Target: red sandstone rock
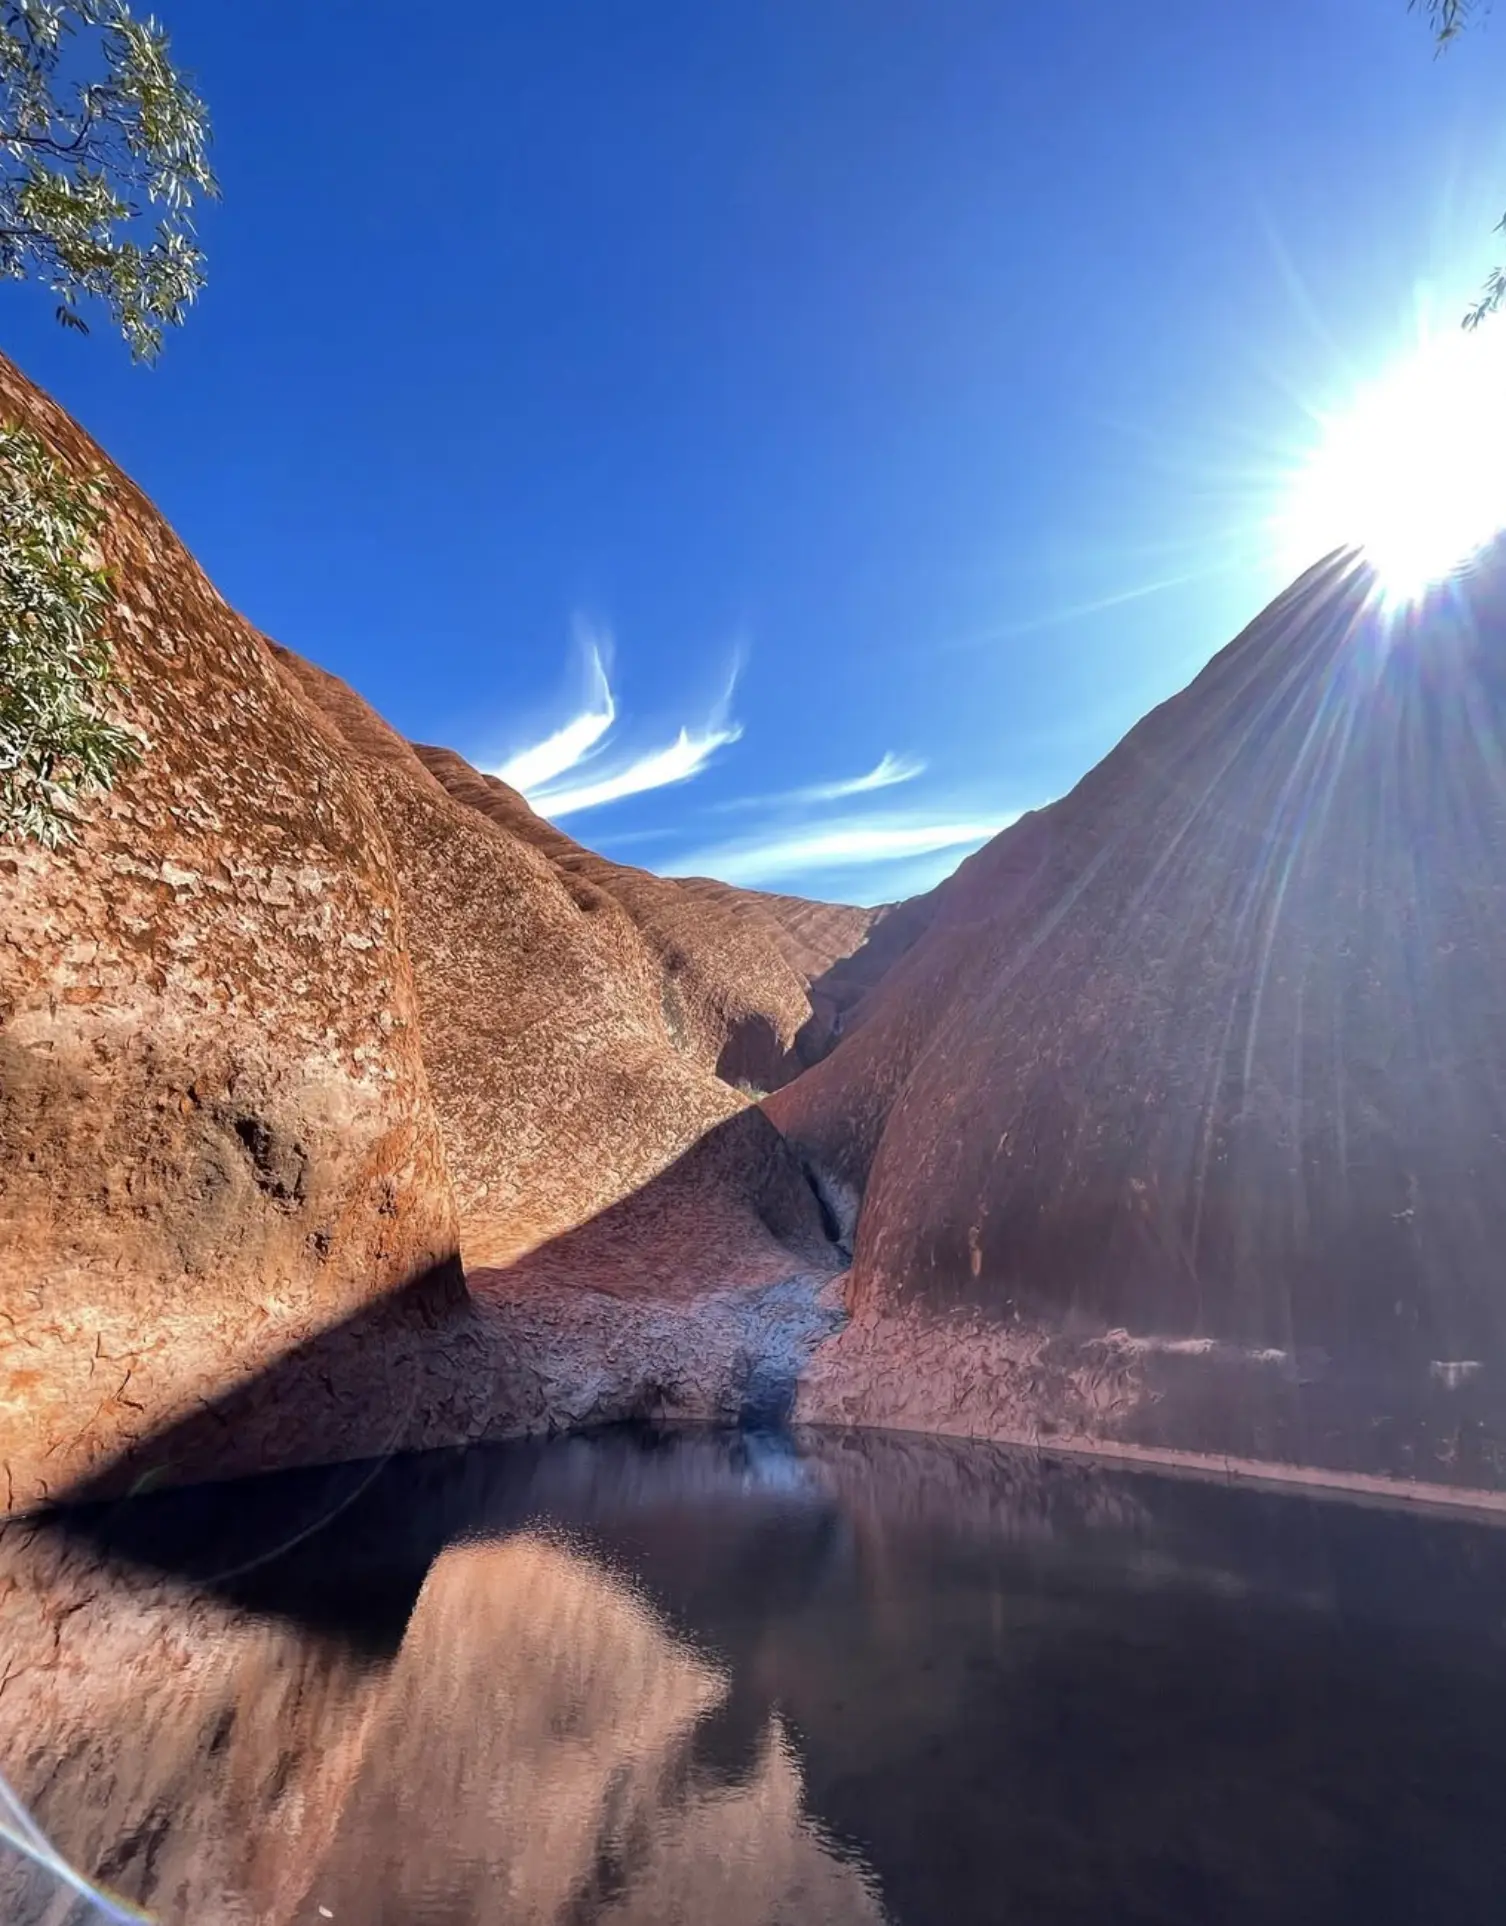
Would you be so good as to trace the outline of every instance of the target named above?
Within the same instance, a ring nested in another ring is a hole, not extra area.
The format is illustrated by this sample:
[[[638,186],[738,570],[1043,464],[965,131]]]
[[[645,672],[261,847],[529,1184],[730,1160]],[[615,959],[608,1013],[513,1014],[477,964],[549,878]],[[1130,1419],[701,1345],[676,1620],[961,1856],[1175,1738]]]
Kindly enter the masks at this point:
[[[1367,601],[1368,577],[1343,556],[1311,572],[1064,798],[998,837],[937,891],[928,930],[864,1002],[852,1035],[766,1109],[836,1190],[863,1193],[849,1297],[856,1319],[825,1355],[802,1400],[806,1414],[1428,1479],[1494,1485],[1506,1474],[1506,1184],[1506,582],[1500,555],[1467,584],[1390,624]]]
[[[436,1308],[460,1292],[456,1217],[422,1058],[393,852],[372,799],[255,633],[221,601],[146,500],[59,410],[0,360],[0,416],[23,423],[79,469],[105,467],[114,486],[103,551],[118,576],[117,657],[132,689],[126,712],[150,743],[143,761],[87,807],[78,846],[58,852],[0,842],[0,1506],[58,1491],[97,1462],[294,1343],[398,1286],[418,1282],[417,1305]]]
[[[586,849],[534,813],[522,796],[495,777],[480,774],[451,751],[420,747],[415,752],[452,795],[490,817],[548,856],[581,908],[600,909],[602,896],[619,905],[643,936],[659,975],[661,1004],[676,1046],[729,1081],[746,1081],[766,1090],[776,1087],[815,1059],[827,1042],[826,1025],[812,1019],[811,986],[862,946],[881,912],[742,890],[708,879],[669,879],[617,864]]]
[[[596,858],[536,816],[517,793],[445,751],[408,746],[338,680],[279,649],[283,671],[341,733],[366,789],[376,800],[393,849],[422,1017],[423,1048],[459,1209],[467,1271],[504,1267],[648,1184],[710,1131],[745,1110],[745,1100],[716,1072],[750,1035],[768,1047],[752,1068],[777,1075],[810,1011],[806,982],[785,957],[788,946],[815,970],[845,941],[859,943],[872,914],[668,881]],[[775,1156],[803,1211],[809,1205],[804,1184],[762,1116],[753,1112],[745,1131]],[[743,1177],[727,1172],[729,1209],[771,1181],[752,1153]]]
[[[410,748],[341,683],[269,644],[222,603],[147,502],[56,407],[0,362],[0,406],[79,468],[105,467],[115,483],[104,549],[119,578],[116,647],[148,753],[108,796],[92,799],[75,849],[0,846],[0,1509],[36,1502],[108,1467],[192,1476],[436,1441],[525,1421],[497,1390],[516,1333],[502,1312],[527,1292],[570,1291],[547,1247],[638,1195],[631,1238],[597,1236],[588,1279],[596,1295],[753,1291],[803,1269],[814,1292],[833,1266],[810,1189],[775,1131],[716,1070],[773,1082],[798,1060],[795,1038],[811,1016],[806,980],[863,938],[872,914],[662,880],[602,862],[538,819],[516,794],[443,752]],[[686,1408],[721,1411],[750,1362],[713,1345],[705,1379],[684,1385]],[[590,1416],[637,1406],[653,1357],[625,1357]],[[478,1276],[545,1253],[524,1276],[466,1299],[456,1251]],[[580,1414],[573,1387],[531,1401],[528,1422]]]
[[[876,914],[646,875],[594,856],[450,752],[406,744],[342,683],[268,643],[225,607],[140,494],[118,475],[105,549],[121,584],[116,641],[149,754],[88,812],[74,850],[0,849],[0,1506],[22,1506],[95,1477],[197,1476],[659,1409],[710,1417],[785,1410],[801,1377],[804,1415],[1481,1487],[1506,1484],[1506,1311],[1498,1252],[1506,1245],[1506,1014],[1499,967],[1506,916],[1506,559],[1389,627],[1343,557],[1309,574],[1062,800],[998,837],[930,895]],[[105,461],[68,419],[0,361],[0,407],[81,467]],[[856,1226],[847,1329],[809,1357],[837,1316],[829,1284]],[[726,1079],[775,1084],[840,1045],[756,1109]]]

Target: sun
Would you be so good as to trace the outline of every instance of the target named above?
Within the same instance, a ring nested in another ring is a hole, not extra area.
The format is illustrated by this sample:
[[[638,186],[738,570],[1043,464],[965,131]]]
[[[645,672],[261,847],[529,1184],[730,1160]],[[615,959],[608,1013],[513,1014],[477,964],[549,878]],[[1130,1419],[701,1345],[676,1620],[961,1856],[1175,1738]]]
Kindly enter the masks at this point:
[[[1336,547],[1355,547],[1375,572],[1381,597],[1390,605],[1406,604],[1464,567],[1506,524],[1506,321],[1469,331],[1454,324],[1427,337],[1378,379],[1359,390],[1348,407],[1319,419],[1316,443],[1292,484],[1282,522],[1284,558],[1297,572]]]

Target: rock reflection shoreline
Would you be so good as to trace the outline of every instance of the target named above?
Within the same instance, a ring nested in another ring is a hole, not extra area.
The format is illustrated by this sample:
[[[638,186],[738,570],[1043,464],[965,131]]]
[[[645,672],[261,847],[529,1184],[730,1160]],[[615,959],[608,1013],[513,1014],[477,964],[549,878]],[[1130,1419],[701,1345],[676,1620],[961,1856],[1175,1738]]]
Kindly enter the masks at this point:
[[[0,1529],[0,1769],[70,1865],[159,1920],[281,1925],[323,1917],[382,1926],[878,1926],[878,1922],[1158,1919],[1402,1920],[1425,1889],[1468,1921],[1506,1869],[1492,1808],[1506,1754],[1505,1530],[1483,1523],[1223,1487],[942,1439],[865,1432],[738,1433],[688,1427],[481,1447],[166,1493]],[[34,1861],[0,1846],[0,1917],[24,1926],[69,1926],[102,1916]]]
[[[729,1706],[727,1670],[675,1633],[633,1583],[568,1535],[536,1528],[447,1544],[426,1567],[395,1651],[379,1655],[361,1625],[350,1642],[301,1621],[296,1602],[282,1618],[194,1593],[189,1583],[89,1551],[85,1537],[40,1526],[6,1549],[5,1574],[31,1621],[13,1620],[2,1729],[34,1811],[76,1865],[170,1919],[298,1920],[326,1916],[372,1923],[503,1921],[529,1926],[719,1920],[735,1926],[799,1919],[877,1926],[885,1917],[863,1868],[836,1852],[804,1810],[800,1764],[777,1711],[762,1719],[743,1769],[729,1774],[700,1753],[697,1736]],[[60,1914],[55,1880],[41,1867],[8,1865],[0,1891],[5,1919],[88,1918],[88,1905]],[[269,1569],[253,1551],[229,1582]]]

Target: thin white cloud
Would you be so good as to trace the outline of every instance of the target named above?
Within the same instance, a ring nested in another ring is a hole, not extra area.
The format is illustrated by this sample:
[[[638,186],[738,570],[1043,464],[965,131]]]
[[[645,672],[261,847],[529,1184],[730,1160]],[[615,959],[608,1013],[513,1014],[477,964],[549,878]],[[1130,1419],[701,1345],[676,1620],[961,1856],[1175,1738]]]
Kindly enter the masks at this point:
[[[588,688],[584,707],[571,720],[535,744],[514,753],[492,772],[515,788],[546,818],[557,819],[655,789],[688,781],[703,770],[718,750],[741,739],[742,727],[728,716],[741,659],[734,660],[726,688],[703,726],[681,728],[671,743],[604,765],[606,740],[617,720],[617,705],[606,668],[611,638],[582,627],[577,631],[586,657]],[[569,777],[590,768],[590,780]]]
[[[837,801],[911,781],[923,773],[928,765],[919,758],[886,752],[874,768],[859,776],[814,784],[776,793],[730,799],[712,806],[720,813]]]
[[[811,875],[843,872],[949,850],[962,852],[979,846],[1018,818],[1018,811],[988,821],[939,822],[843,820],[764,839],[731,841],[701,849],[664,866],[664,874],[712,876],[729,883],[759,887]]]
[[[616,719],[616,705],[603,658],[610,641],[582,628],[578,630],[585,649],[589,687],[585,706],[580,713],[541,741],[514,754],[493,773],[527,797],[582,762],[608,732]]]
[[[912,780],[924,772],[926,765],[922,759],[885,752],[877,765],[867,773],[854,778],[814,786],[795,793],[799,800],[822,801],[836,800],[893,786]]]
[[[553,820],[650,790],[690,780],[704,768],[718,749],[739,740],[743,731],[738,723],[714,721],[696,732],[682,727],[673,743],[643,755],[592,782],[562,787],[548,786],[530,793],[528,799],[540,813]]]

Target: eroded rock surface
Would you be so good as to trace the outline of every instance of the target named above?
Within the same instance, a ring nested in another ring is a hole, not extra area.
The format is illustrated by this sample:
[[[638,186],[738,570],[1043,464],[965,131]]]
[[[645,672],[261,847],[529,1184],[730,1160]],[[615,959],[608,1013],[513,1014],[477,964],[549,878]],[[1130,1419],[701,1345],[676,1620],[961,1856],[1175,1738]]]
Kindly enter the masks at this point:
[[[774,1084],[822,1046],[809,984],[866,935],[873,913],[659,880],[592,857],[454,755],[407,745],[343,684],[269,643],[224,604],[146,500],[57,407],[0,361],[0,413],[33,429],[69,464],[111,476],[104,550],[119,587],[114,643],[129,690],[122,709],[148,748],[109,795],[89,800],[74,848],[0,847],[0,1508],[27,1506],[102,1473],[189,1476],[346,1455],[661,1403],[668,1383],[685,1410],[736,1411],[761,1366],[736,1336],[791,1329],[787,1287],[808,1307],[836,1264],[811,1188],[771,1124],[728,1079]],[[667,1360],[641,1348],[669,1328],[651,1300],[688,1301],[712,1292],[717,1343],[699,1375],[689,1338]],[[588,1348],[579,1383],[559,1384],[557,1346],[532,1374],[518,1347],[570,1322],[550,1296],[576,1294]],[[548,1249],[636,1198],[628,1241],[616,1216],[581,1274],[567,1273]],[[610,1332],[603,1306],[638,1300],[640,1349]],[[775,1286],[772,1312],[742,1310]],[[466,1295],[460,1261],[484,1286]]]
[[[222,602],[146,501],[55,406],[0,361],[0,411],[115,485],[104,548],[120,588],[114,635],[146,756],[86,810],[76,847],[0,846],[0,1508],[147,1478],[204,1476],[635,1414],[831,1418],[1471,1488],[1506,1488],[1506,976],[1506,554],[1409,615],[1382,617],[1351,557],[1314,569],[1062,800],[1021,820],[925,897],[875,913],[653,876],[596,857],[450,751],[406,743],[345,685],[260,636]]]
[[[54,405],[0,361],[0,414],[33,430],[73,466],[107,469],[113,486],[103,552],[117,579],[116,650],[147,752],[110,795],[90,803],[73,849],[0,844],[0,1505],[57,1493],[92,1467],[312,1333],[403,1287],[419,1314],[438,1313],[461,1292],[456,1215],[422,1054],[396,865],[374,801],[255,633],[222,602],[144,498]]]
[[[504,1266],[643,1187],[705,1134],[747,1108],[727,1079],[741,1042],[764,1050],[734,1074],[779,1081],[810,1012],[808,983],[845,944],[860,945],[873,913],[667,881],[595,857],[536,816],[518,794],[447,751],[413,748],[334,677],[278,650],[282,670],[337,729],[388,830],[407,916],[407,945],[422,1011],[423,1054],[440,1116],[468,1271]],[[744,1133],[755,1155],[749,1181],[755,1191],[767,1185],[769,1156],[794,1171],[762,1117]],[[738,1191],[748,1188],[724,1160],[721,1167]]]
[[[599,857],[535,814],[523,798],[497,778],[477,772],[452,751],[417,746],[416,753],[452,796],[489,817],[547,856],[580,906],[593,912],[618,904],[645,944],[660,979],[660,1007],[675,1046],[728,1081],[776,1089],[817,1059],[832,1040],[825,983],[836,966],[868,949],[870,936],[891,913],[738,889],[707,878],[667,879]]]
[[[1024,1438],[1049,1437],[1483,1486],[1505,1479],[1506,977],[1506,561],[1500,553],[1415,613],[1384,618],[1352,557],[1314,569],[1066,796],[998,837],[937,892],[926,931],[868,997],[835,1052],[766,1107],[831,1186],[862,1202],[848,1296],[854,1315],[805,1392],[807,1413]]]

